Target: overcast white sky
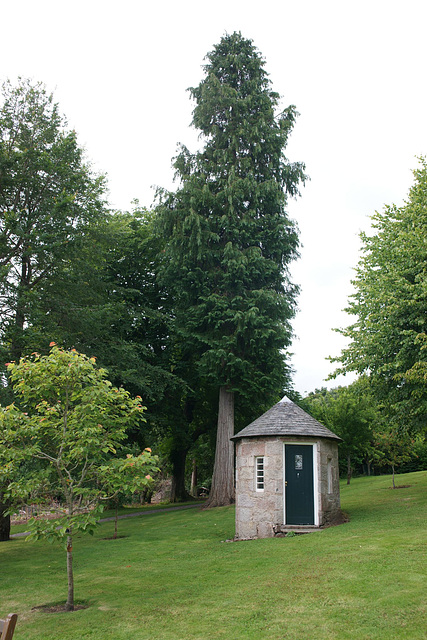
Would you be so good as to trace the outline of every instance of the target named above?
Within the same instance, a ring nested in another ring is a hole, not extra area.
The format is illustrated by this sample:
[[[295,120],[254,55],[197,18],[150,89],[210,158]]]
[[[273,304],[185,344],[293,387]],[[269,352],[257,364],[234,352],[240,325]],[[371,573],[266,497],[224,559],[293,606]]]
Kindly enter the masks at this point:
[[[350,280],[358,259],[359,231],[369,229],[369,215],[389,203],[401,204],[407,195],[418,156],[427,153],[426,35],[427,7],[426,0],[361,0],[354,2],[339,0],[287,0],[241,1],[164,0],[160,2],[91,0],[64,2],[57,0],[5,0],[1,3],[0,78],[30,77],[46,82],[98,170],[108,173],[112,206],[127,210],[135,197],[148,207],[153,201],[152,185],[172,187],[171,159],[175,154],[177,141],[195,149],[198,135],[189,128],[192,106],[186,89],[201,81],[203,58],[226,32],[241,31],[244,37],[251,38],[262,53],[275,90],[283,97],[283,106],[295,104],[300,114],[287,151],[288,159],[304,161],[311,179],[289,209],[301,231],[301,258],[292,268],[293,280],[300,284],[299,313],[293,324],[297,337],[293,346],[296,389],[303,394],[321,386],[333,367],[325,357],[339,354],[344,342],[331,328],[348,325],[350,318],[342,312],[351,289]],[[328,387],[352,381],[346,378],[330,383]]]

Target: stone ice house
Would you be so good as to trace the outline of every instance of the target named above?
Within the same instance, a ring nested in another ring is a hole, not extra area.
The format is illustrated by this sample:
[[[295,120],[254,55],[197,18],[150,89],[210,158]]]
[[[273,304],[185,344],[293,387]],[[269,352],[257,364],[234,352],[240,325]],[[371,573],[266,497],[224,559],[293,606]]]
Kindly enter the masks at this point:
[[[342,517],[340,505],[338,457],[338,443],[342,440],[286,397],[234,436],[236,456],[236,539],[265,538],[283,534],[289,531],[309,531],[340,522]]]

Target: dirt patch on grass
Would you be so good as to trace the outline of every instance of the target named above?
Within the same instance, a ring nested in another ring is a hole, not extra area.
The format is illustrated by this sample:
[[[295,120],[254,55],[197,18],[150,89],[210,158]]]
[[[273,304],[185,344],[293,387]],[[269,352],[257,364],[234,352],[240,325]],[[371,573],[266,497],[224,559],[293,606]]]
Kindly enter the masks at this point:
[[[394,489],[398,489],[409,488],[413,485],[397,485],[394,487],[388,487],[388,488],[393,490]]]
[[[74,605],[74,610],[70,611],[66,609],[66,604],[62,602],[60,603],[50,603],[43,605],[32,607],[31,611],[40,611],[44,613],[60,613],[65,612],[72,613],[72,612],[88,608],[90,604],[83,602],[79,602]]]

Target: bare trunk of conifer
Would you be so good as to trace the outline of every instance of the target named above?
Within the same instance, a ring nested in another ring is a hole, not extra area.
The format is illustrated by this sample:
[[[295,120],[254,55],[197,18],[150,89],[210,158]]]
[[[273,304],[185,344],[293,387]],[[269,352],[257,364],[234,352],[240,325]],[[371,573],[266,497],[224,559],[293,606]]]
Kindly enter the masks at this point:
[[[67,611],[74,611],[74,588],[73,567],[72,544],[72,537],[70,534],[67,538],[67,567],[68,589],[68,595],[66,605],[65,607]]]
[[[214,468],[211,491],[206,504],[207,507],[225,506],[234,503],[235,498],[234,481],[234,444],[230,439],[234,434],[234,393],[230,391],[225,387],[221,387],[219,395],[219,403],[217,437]]]

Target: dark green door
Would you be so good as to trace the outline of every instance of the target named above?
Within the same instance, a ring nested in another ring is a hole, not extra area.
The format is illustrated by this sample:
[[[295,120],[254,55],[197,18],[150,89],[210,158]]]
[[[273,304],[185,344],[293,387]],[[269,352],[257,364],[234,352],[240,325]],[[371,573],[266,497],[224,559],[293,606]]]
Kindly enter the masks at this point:
[[[314,489],[313,466],[313,445],[285,445],[285,495],[286,517],[286,524],[295,525],[314,525]]]

